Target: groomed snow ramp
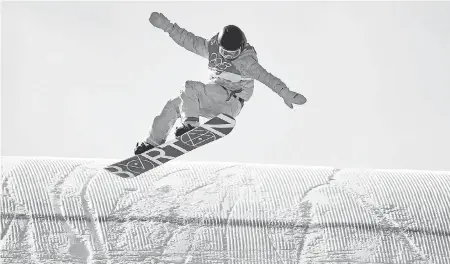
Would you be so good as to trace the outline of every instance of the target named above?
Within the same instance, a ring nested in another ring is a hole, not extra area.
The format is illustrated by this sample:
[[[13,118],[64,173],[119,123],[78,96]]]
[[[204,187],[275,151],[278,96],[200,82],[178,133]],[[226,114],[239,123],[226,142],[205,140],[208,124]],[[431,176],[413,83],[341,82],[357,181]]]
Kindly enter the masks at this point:
[[[170,162],[134,179],[123,179],[102,169],[117,160],[99,160],[2,157],[1,230],[1,263],[246,263],[434,263],[439,264],[450,263],[450,172],[337,169],[333,168],[222,163],[188,163]]]

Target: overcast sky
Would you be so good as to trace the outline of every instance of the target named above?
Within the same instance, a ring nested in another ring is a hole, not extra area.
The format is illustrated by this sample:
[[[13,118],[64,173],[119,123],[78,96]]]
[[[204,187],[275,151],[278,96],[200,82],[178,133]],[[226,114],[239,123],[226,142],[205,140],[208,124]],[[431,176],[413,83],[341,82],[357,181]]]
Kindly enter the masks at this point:
[[[261,83],[256,83],[254,95],[241,112],[234,130],[228,137],[186,155],[179,160],[294,164],[320,166],[439,170],[450,170],[450,2],[216,2],[132,3],[82,2],[2,3],[2,155],[102,158],[124,159],[132,155],[135,143],[145,138],[152,121],[168,100],[177,95],[186,80],[207,81],[207,60],[185,50],[173,42],[168,35],[152,26],[147,19],[153,11],[162,12],[173,22],[200,36],[209,38],[227,24],[236,24],[246,32],[249,42],[256,48],[260,62],[267,70],[283,80],[290,88],[306,96],[308,103],[293,110],[287,107],[279,97]]]

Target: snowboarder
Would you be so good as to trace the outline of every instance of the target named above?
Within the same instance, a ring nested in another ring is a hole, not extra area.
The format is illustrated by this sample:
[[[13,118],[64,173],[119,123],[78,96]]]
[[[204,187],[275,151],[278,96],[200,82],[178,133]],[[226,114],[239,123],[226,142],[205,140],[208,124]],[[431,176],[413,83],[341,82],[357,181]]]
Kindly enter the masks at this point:
[[[180,96],[168,101],[159,115],[155,117],[148,136],[143,142],[137,144],[135,148],[135,156],[165,142],[169,132],[177,119],[181,117],[182,125],[176,129],[175,136],[179,136],[199,126],[199,116],[211,118],[221,113],[227,114],[233,117],[238,116],[245,102],[252,97],[254,86],[254,80],[258,80],[280,96],[288,107],[293,108],[293,104],[301,105],[306,103],[306,98],[302,95],[291,90],[278,78],[265,70],[258,62],[256,51],[247,41],[245,34],[240,28],[234,25],[228,25],[209,39],[202,38],[173,23],[161,13],[153,12],[150,16],[149,20],[151,24],[167,33],[179,45],[189,51],[208,59],[208,68],[210,72],[209,83],[190,80],[186,81]]]

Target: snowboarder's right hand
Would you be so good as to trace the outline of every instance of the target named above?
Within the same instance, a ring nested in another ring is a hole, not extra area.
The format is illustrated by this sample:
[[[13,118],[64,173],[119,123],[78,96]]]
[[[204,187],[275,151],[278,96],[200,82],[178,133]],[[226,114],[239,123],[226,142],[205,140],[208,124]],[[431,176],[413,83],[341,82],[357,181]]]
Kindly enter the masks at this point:
[[[167,32],[167,31],[172,25],[169,19],[166,17],[161,13],[156,12],[152,12],[149,19],[150,23],[154,26]]]

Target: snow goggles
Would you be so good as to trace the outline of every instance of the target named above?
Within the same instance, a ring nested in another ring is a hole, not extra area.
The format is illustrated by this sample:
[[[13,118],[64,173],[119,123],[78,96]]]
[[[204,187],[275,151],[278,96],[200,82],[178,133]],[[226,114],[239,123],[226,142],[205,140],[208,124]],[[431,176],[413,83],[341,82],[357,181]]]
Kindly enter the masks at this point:
[[[241,49],[236,50],[232,51],[227,50],[220,46],[219,47],[219,53],[226,59],[234,59],[240,55],[241,51]]]

